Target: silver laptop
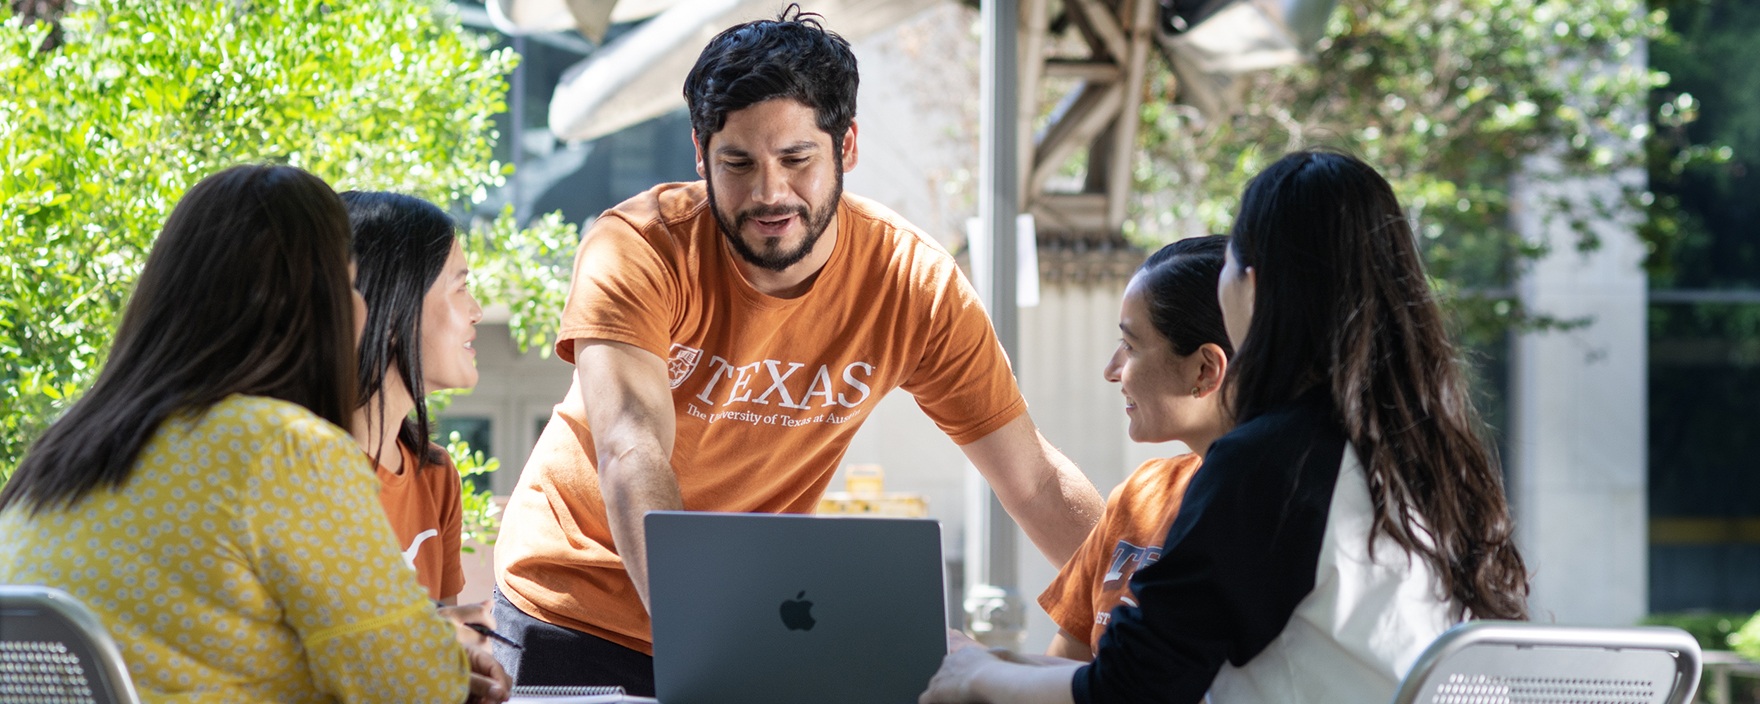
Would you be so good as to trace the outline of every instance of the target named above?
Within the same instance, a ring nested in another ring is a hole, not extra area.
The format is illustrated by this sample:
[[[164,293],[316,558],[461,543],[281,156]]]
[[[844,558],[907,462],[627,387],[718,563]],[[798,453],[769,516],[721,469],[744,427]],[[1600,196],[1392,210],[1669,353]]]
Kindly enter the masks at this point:
[[[651,512],[645,517],[653,630],[655,680],[658,699],[665,704],[914,704],[946,652],[946,614],[939,524],[933,520],[687,512]]]

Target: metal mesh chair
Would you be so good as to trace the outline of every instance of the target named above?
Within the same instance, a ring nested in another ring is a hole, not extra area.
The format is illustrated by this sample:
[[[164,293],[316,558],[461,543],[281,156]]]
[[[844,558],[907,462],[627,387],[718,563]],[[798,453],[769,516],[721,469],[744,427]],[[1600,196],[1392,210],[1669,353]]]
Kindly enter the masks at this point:
[[[135,704],[139,702],[118,648],[97,618],[73,597],[57,589],[35,586],[0,586],[0,704]]]
[[[1663,627],[1602,628],[1557,626],[1507,621],[1474,621],[1456,627],[1443,634],[1420,655],[1394,698],[1394,704],[1685,704],[1691,701],[1700,677],[1701,653],[1697,642],[1683,630]]]

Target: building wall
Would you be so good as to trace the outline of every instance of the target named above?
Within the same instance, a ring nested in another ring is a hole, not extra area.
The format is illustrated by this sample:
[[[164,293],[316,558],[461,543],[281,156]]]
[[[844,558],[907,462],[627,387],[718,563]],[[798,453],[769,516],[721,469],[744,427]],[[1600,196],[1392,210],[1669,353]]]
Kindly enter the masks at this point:
[[[1647,174],[1635,168],[1583,178],[1560,179],[1554,158],[1542,153],[1530,158],[1511,185],[1511,218],[1524,237],[1550,247],[1549,255],[1531,265],[1517,285],[1521,301],[1532,311],[1589,324],[1579,328],[1520,334],[1513,342],[1510,427],[1512,476],[1511,492],[1520,545],[1532,577],[1531,614],[1538,621],[1594,625],[1631,625],[1649,612],[1648,516],[1647,279],[1643,266],[1647,251],[1636,230],[1643,215],[1622,198],[1621,185],[1643,186]],[[1580,251],[1568,217],[1546,216],[1553,202],[1570,203],[1578,212],[1603,214],[1587,225],[1601,245],[1589,253]],[[1640,144],[1609,142],[1605,147],[1635,153]],[[1641,49],[1626,68],[1639,69],[1646,63]],[[1636,111],[1626,119],[1642,120]]]
[[[1533,578],[1531,610],[1535,620],[1590,625],[1631,625],[1647,613],[1648,601],[1645,280],[1641,265],[1644,249],[1631,228],[1608,222],[1597,225],[1603,244],[1597,252],[1581,254],[1566,244],[1573,235],[1560,223],[1544,223],[1533,206],[1549,196],[1589,197],[1609,191],[1609,181],[1548,185],[1526,180],[1515,187],[1516,220],[1529,236],[1551,239],[1555,250],[1525,275],[1518,289],[1526,306],[1565,319],[1588,318],[1592,323],[1580,329],[1523,334],[1516,339],[1512,359],[1511,495],[1518,528],[1518,540]]]

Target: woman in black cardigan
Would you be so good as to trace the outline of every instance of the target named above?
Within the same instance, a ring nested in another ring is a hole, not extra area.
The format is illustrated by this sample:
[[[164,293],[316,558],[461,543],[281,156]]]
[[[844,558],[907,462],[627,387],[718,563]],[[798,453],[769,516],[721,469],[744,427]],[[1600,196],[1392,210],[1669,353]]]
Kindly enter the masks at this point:
[[[1359,159],[1329,151],[1302,151],[1286,156],[1256,176],[1246,187],[1218,292],[1237,358],[1228,380],[1229,405],[1240,424],[1215,443],[1186,495],[1159,562],[1138,571],[1131,584],[1138,606],[1117,608],[1093,664],[986,651],[958,637],[921,702],[1198,702],[1208,694],[1216,704],[1385,702],[1424,646],[1462,618],[1526,618],[1527,574],[1515,546],[1497,462],[1486,446],[1442,317],[1427,284],[1410,225],[1386,180]]]

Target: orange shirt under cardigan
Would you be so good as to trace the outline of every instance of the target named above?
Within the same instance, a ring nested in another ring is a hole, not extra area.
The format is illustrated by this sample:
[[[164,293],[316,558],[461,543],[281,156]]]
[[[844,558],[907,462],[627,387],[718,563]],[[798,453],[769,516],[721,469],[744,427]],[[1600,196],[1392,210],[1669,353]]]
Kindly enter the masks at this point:
[[[1158,560],[1171,525],[1178,513],[1187,485],[1202,463],[1195,453],[1146,461],[1110,494],[1103,516],[1088,537],[1037,601],[1059,627],[1075,638],[1084,639],[1095,652],[1114,608],[1133,602],[1129,584],[1134,572]]]
[[[376,473],[380,486],[379,497],[390,521],[405,563],[416,571],[418,581],[433,600],[456,597],[464,588],[464,578],[460,556],[462,533],[461,481],[454,464],[437,446],[431,447],[443,457],[442,461],[417,469],[420,459],[400,441],[397,445],[402,454],[404,470],[398,474],[379,464]]]
[[[581,241],[556,346],[559,357],[572,362],[576,339],[626,342],[667,360],[677,425],[672,462],[686,510],[806,514],[814,509],[857,429],[887,391],[901,386],[956,444],[971,443],[1019,417],[1026,408],[988,318],[954,260],[938,243],[883,206],[846,193],[838,206],[836,248],[808,292],[792,300],[766,296],[746,282],[709,209],[703,182],[659,185],[602,214]],[[576,383],[546,425],[507,507],[496,550],[497,583],[509,602],[541,620],[579,630],[639,651],[652,652],[649,621],[612,541],[596,468],[594,443]]]

